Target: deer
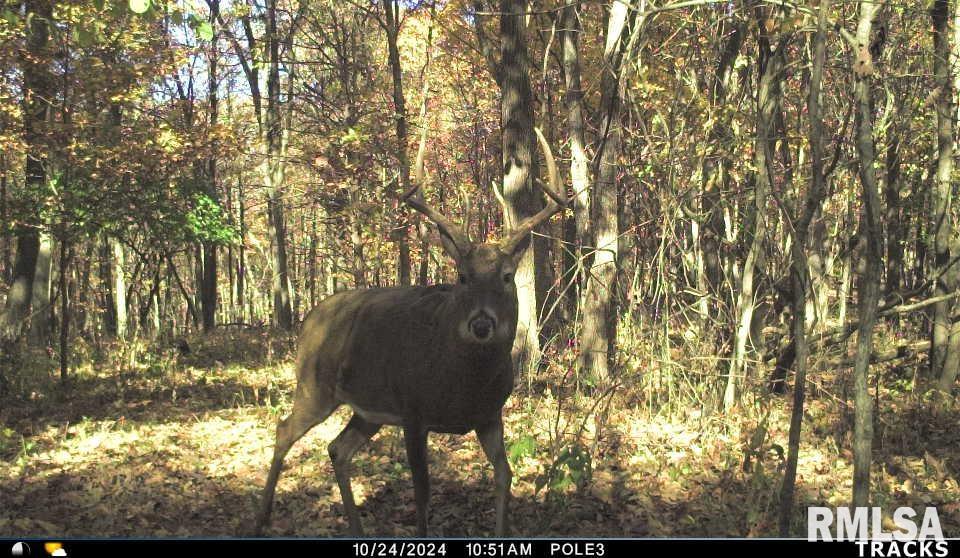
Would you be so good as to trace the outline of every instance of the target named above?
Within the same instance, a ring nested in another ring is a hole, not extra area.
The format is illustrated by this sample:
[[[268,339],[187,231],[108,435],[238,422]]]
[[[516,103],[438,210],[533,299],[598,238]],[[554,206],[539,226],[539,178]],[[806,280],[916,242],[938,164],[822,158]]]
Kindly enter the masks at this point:
[[[518,303],[514,273],[533,230],[568,204],[550,147],[539,129],[535,129],[538,144],[543,152],[547,171],[546,204],[541,210],[517,224],[499,241],[475,244],[463,230],[425,202],[422,195],[423,167],[418,164],[412,186],[399,198],[436,225],[444,252],[454,261],[458,279],[457,284],[363,289],[339,292],[323,300],[305,316],[297,342],[296,371],[297,382],[291,414],[278,421],[273,455],[253,533],[260,536],[270,517],[276,487],[286,455],[294,443],[344,404],[352,408],[352,418],[327,448],[351,536],[364,535],[351,486],[351,461],[356,452],[385,425],[401,427],[414,487],[417,537],[426,537],[429,496],[427,437],[430,432],[460,434],[475,432],[481,448],[494,470],[495,537],[505,537],[512,475],[505,451],[502,410],[515,385],[511,353],[518,322]]]

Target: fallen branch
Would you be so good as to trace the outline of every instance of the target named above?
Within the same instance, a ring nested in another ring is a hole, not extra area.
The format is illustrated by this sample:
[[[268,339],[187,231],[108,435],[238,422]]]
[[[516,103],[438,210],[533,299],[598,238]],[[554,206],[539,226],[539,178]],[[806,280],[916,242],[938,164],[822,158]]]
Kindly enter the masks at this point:
[[[874,364],[891,361],[915,356],[930,349],[930,341],[913,341],[899,344],[889,349],[878,351],[873,351],[870,356],[870,363]],[[853,358],[846,358],[844,359],[831,362],[831,366],[842,368],[853,367]]]
[[[856,319],[835,327],[812,340],[810,346],[811,353],[846,341],[857,329],[860,321]],[[918,302],[907,304],[899,304],[889,303],[881,307],[876,316],[882,317],[905,314],[924,309],[940,302],[960,297],[960,290],[956,292],[926,299]],[[772,351],[767,353],[764,358],[764,362],[774,361],[777,357],[789,348],[792,340],[788,340]]]

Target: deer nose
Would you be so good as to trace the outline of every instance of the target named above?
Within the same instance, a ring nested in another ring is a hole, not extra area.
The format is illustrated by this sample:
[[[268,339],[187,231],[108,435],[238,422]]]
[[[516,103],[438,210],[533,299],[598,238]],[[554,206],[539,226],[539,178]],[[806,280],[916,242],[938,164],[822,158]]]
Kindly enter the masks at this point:
[[[496,325],[494,318],[485,312],[481,312],[470,321],[469,325],[469,329],[476,338],[481,341],[487,340],[491,336]]]

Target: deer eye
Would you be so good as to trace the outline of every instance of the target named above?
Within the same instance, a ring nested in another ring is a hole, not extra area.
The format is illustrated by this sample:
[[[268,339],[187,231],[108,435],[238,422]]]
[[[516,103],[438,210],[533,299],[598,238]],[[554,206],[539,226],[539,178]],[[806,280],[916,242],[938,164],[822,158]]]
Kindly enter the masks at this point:
[[[459,283],[462,284],[466,284],[467,282],[467,278],[465,274],[461,273],[460,273],[458,277]]]
[[[510,283],[513,279],[513,273],[509,272],[505,272],[502,277],[504,283]]]

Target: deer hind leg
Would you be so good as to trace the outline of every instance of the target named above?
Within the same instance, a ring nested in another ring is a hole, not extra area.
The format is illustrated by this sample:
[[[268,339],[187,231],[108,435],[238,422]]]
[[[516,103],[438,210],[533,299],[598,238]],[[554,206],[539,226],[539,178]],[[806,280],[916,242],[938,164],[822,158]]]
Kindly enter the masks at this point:
[[[304,436],[312,427],[326,419],[336,408],[339,404],[331,397],[322,397],[318,398],[308,397],[298,388],[291,414],[278,422],[276,433],[276,441],[271,465],[254,528],[254,535],[260,535],[270,518],[276,485],[280,475],[284,458],[294,443]]]
[[[506,518],[508,510],[512,477],[512,473],[508,464],[504,447],[502,419],[498,418],[495,422],[476,430],[477,436],[483,451],[494,468],[495,492],[495,509],[496,515],[495,536],[500,537],[505,536]]]
[[[408,425],[403,428],[407,456],[413,478],[417,525],[417,537],[427,537],[427,521],[430,491],[427,455],[427,432],[418,425]]]
[[[367,421],[355,413],[345,428],[329,446],[328,451],[334,470],[346,516],[348,520],[351,536],[362,536],[362,527],[354,499],[351,486],[351,477],[352,459],[358,449],[370,439],[380,429],[381,425]]]

